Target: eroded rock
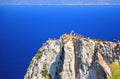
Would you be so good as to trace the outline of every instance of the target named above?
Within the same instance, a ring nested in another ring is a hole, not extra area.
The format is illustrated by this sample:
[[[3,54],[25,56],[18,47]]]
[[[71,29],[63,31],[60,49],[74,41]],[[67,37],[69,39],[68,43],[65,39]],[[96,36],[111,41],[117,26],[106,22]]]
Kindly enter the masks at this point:
[[[65,34],[61,36],[60,39],[56,40],[49,40],[40,48],[38,52],[33,58],[30,64],[24,77],[24,79],[107,79],[112,76],[111,73],[111,68],[108,66],[113,62],[117,62],[119,66],[120,64],[120,44],[115,42],[110,42],[106,41],[96,40],[88,38],[85,38],[78,35]]]

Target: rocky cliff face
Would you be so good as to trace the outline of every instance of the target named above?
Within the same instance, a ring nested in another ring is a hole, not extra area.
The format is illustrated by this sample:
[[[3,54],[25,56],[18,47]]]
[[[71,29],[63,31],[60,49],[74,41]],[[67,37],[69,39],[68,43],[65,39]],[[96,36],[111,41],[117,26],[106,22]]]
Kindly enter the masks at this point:
[[[120,44],[115,42],[110,42],[106,41],[96,40],[88,38],[85,38],[81,36],[77,35],[67,34],[65,34],[61,36],[60,39],[56,40],[48,40],[38,51],[38,52],[33,58],[30,64],[24,77],[24,79],[107,79],[111,77],[112,77],[110,65],[111,63],[116,62],[119,66],[120,64]]]

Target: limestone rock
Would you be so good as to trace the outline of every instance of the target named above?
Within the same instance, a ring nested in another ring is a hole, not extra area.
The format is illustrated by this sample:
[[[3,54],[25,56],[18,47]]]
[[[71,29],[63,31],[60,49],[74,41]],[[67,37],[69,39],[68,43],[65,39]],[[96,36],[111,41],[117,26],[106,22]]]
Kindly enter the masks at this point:
[[[30,64],[24,77],[24,79],[107,79],[112,76],[111,73],[111,68],[108,66],[113,62],[117,62],[119,66],[120,64],[120,43],[114,42],[104,41],[100,40],[96,40],[88,38],[85,38],[81,36],[77,35],[67,34],[65,34],[61,36],[60,39],[56,40],[48,40],[38,51],[38,52],[33,58]]]

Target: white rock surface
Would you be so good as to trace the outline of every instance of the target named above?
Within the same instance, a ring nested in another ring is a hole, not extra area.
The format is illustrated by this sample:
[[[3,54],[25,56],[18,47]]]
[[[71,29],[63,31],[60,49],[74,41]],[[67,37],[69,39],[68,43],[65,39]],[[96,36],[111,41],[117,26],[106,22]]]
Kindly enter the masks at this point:
[[[78,36],[70,34],[65,34],[61,36],[60,39],[56,40],[49,40],[37,51],[40,52],[36,54],[33,58],[30,64],[24,77],[24,79],[106,79],[110,77],[111,75],[111,70],[109,66],[112,62],[117,62],[120,66],[120,45],[119,43],[96,40],[88,38],[84,38],[84,37],[78,35]]]

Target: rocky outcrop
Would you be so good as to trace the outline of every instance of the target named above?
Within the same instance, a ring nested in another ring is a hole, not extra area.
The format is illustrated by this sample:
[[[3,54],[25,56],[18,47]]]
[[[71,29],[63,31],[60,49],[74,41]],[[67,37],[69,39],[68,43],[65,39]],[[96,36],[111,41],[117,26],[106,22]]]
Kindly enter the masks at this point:
[[[120,44],[117,42],[111,42],[99,40],[92,39],[88,38],[84,38],[84,37],[80,35],[65,34],[61,36],[60,39],[56,40],[49,40],[45,43],[43,45],[38,51],[38,52],[33,58],[30,64],[24,77],[24,79],[107,79],[110,77],[112,77],[111,73],[111,69],[109,65],[110,64],[113,62],[116,62],[119,66],[120,64]]]

